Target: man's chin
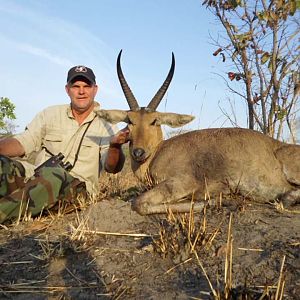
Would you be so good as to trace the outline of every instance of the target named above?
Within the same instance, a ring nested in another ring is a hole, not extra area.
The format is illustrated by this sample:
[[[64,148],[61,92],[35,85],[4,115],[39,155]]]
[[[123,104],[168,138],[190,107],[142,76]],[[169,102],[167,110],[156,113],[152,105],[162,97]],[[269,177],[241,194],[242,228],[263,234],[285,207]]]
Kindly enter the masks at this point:
[[[72,108],[78,112],[85,112],[92,108],[93,106],[93,102],[91,105],[90,103],[88,104],[81,103],[83,104],[78,103],[80,104],[74,104],[73,103]]]

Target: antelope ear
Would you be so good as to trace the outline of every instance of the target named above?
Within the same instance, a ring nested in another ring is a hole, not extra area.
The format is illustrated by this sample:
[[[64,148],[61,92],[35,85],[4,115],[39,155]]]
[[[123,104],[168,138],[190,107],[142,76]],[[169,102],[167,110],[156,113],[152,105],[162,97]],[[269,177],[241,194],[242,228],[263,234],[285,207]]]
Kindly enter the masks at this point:
[[[156,125],[167,125],[173,128],[180,127],[192,121],[195,117],[191,115],[180,114],[172,113],[159,113],[156,121]]]
[[[101,118],[110,123],[115,124],[121,122],[123,122],[128,123],[129,121],[127,111],[121,110],[107,110],[99,109],[101,110],[96,110],[95,113]]]

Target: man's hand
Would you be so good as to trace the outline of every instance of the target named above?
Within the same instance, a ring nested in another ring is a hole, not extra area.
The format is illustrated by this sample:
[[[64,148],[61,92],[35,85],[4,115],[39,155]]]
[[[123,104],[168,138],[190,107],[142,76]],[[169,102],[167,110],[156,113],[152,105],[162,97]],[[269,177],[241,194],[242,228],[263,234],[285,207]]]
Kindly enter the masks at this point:
[[[110,143],[110,147],[120,147],[125,143],[129,141],[129,135],[130,131],[128,127],[126,127],[122,129],[111,138]]]
[[[110,141],[110,145],[108,151],[105,163],[105,170],[110,173],[116,173],[122,170],[125,161],[125,157],[121,147],[123,144],[129,141],[129,135],[130,131],[127,126],[113,136]]]

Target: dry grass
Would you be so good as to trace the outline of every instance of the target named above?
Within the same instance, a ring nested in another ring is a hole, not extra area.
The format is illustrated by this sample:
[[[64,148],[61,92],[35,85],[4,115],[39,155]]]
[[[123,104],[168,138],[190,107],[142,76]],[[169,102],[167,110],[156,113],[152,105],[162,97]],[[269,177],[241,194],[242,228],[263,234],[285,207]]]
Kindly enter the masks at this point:
[[[235,286],[233,283],[233,258],[234,260],[232,225],[233,221],[232,212],[230,215],[228,227],[225,255],[223,282],[219,282],[218,277],[214,279],[217,283],[217,287],[214,286],[207,273],[199,257],[199,253],[204,250],[209,250],[215,238],[220,232],[222,222],[211,232],[208,231],[206,209],[200,214],[195,215],[193,208],[193,204],[191,204],[191,209],[189,214],[175,214],[169,210],[165,219],[160,222],[159,236],[153,239],[154,251],[164,258],[169,256],[177,264],[165,273],[169,273],[180,266],[192,261],[194,257],[198,266],[199,266],[207,281],[211,291],[211,296],[213,300],[243,299],[248,300],[256,299],[263,300],[282,300],[284,295],[285,279],[285,273],[284,268],[285,260],[285,256],[283,257],[277,283],[270,285],[260,286],[252,286],[245,281],[244,285]],[[262,251],[262,249],[248,249],[246,250],[257,251]]]
[[[154,250],[164,258],[168,256],[172,258],[176,262],[182,262],[188,259],[195,251],[199,251],[203,249],[209,249],[214,239],[219,232],[221,224],[218,225],[212,232],[208,232],[207,226],[206,207],[201,214],[195,215],[193,208],[193,203],[192,201],[190,212],[189,214],[178,214],[174,215],[172,211],[168,209],[167,217],[160,222],[159,236],[154,238],[153,239]]]
[[[132,172],[123,171],[117,174],[113,174],[103,173],[100,180],[99,185],[100,191],[98,196],[98,200],[101,201],[102,199],[119,198],[125,201],[127,201],[132,198],[137,196],[138,194],[142,192],[144,188],[142,184],[139,183]]]
[[[283,203],[280,201],[273,201],[275,202],[271,203],[277,211],[281,212],[282,213],[286,212],[296,214],[300,214],[300,210],[286,209],[288,208],[284,207]]]

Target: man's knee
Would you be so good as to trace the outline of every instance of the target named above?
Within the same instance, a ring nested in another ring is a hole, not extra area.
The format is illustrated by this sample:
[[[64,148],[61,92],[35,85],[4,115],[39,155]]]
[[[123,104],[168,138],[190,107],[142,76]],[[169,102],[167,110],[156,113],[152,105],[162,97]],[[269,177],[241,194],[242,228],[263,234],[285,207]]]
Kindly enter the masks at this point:
[[[36,179],[42,184],[48,186],[50,185],[53,190],[53,193],[58,197],[63,198],[70,194],[74,195],[74,191],[78,188],[82,189],[83,186],[85,189],[85,184],[71,175],[64,168],[57,166],[59,167],[46,167],[39,169],[38,174],[36,174]]]
[[[25,171],[25,170],[22,164],[5,156],[1,155],[0,156],[0,181],[1,179],[0,186],[0,197],[6,196],[16,190],[16,189],[24,187]]]
[[[25,169],[23,165],[19,162],[8,157],[3,155],[0,155],[0,174],[7,174],[16,176],[20,177],[24,177],[25,175]]]

